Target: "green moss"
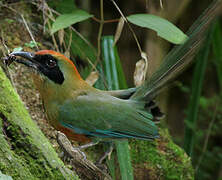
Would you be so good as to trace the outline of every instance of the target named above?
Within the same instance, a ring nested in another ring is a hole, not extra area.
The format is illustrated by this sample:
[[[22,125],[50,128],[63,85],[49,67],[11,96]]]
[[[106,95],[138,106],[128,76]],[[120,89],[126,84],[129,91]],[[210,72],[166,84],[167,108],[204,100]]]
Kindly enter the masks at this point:
[[[47,139],[46,139],[37,126],[30,118],[28,113],[21,101],[19,97],[15,92],[12,87],[9,81],[4,74],[0,67],[0,106],[1,128],[4,132],[3,131],[4,135],[0,136],[0,171],[5,174],[9,175],[13,177],[13,179],[65,179],[66,175],[76,179],[78,178],[71,173],[68,173],[67,170],[62,162],[59,158]]]
[[[0,67],[0,171],[3,173],[11,176],[15,179],[79,179],[76,175],[65,167],[62,161],[58,158],[57,154],[37,126],[31,119],[28,113],[16,92],[15,92],[13,88]],[[24,32],[24,26],[16,22],[10,22],[6,19],[14,18],[15,14],[5,7],[1,12],[1,17],[0,25],[2,28],[4,39],[10,49],[23,45],[25,42],[30,40],[29,34]],[[20,3],[16,10],[22,14],[23,14],[26,20],[31,17],[31,9],[27,3]]]
[[[160,134],[161,138],[153,142],[145,141],[137,141],[135,140],[130,142],[132,159],[136,167],[141,167],[147,169],[143,171],[150,173],[149,174],[149,179],[156,179],[158,175],[158,177],[162,179],[176,180],[180,179],[184,179],[188,180],[194,178],[194,174],[190,159],[186,154],[183,149],[182,149],[176,145],[170,140],[169,135],[167,129],[161,129]]]
[[[14,151],[11,151],[11,148],[4,137],[5,136],[0,136],[0,146],[1,144],[0,153],[0,169],[3,173],[11,176],[15,179],[22,179],[20,178],[29,179],[33,179],[31,173],[27,170],[25,170],[25,164],[21,159],[17,157],[17,155],[12,152]],[[1,122],[1,129],[3,129],[2,125],[4,125]],[[4,119],[0,118],[1,121],[0,122],[4,121],[2,120]],[[2,112],[1,110],[0,112]]]

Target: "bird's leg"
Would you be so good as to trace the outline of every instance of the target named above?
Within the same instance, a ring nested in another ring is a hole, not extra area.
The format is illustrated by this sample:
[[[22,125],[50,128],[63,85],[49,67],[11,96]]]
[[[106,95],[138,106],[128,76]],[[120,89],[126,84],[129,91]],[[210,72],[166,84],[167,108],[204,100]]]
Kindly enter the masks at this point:
[[[84,161],[86,158],[86,154],[82,151],[81,150],[86,148],[91,147],[98,144],[99,142],[100,141],[95,141],[94,143],[93,141],[91,142],[77,147],[73,147],[73,150],[77,150],[82,154]]]
[[[100,158],[96,163],[97,165],[101,165],[104,160],[108,157],[110,159],[112,152],[114,148],[114,144],[115,143],[111,142],[107,151],[104,153],[102,157],[100,157]]]
[[[92,142],[82,145],[78,147],[75,147],[79,149],[84,149],[90,147],[91,147],[98,144],[99,142],[100,141],[95,141],[93,142],[92,140]]]

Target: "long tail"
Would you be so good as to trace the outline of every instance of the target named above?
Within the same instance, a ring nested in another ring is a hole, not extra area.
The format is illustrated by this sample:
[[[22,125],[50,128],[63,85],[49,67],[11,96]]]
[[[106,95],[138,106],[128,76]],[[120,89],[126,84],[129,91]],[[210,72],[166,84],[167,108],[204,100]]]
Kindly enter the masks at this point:
[[[178,74],[182,72],[188,64],[192,61],[194,56],[195,56],[206,37],[206,33],[213,21],[222,11],[222,0],[215,0],[203,13],[190,28],[187,34],[189,38],[185,43],[172,49],[169,53],[165,58],[157,71],[135,92],[131,98],[132,99],[143,100],[141,99],[152,100],[156,96],[165,85],[175,78]]]

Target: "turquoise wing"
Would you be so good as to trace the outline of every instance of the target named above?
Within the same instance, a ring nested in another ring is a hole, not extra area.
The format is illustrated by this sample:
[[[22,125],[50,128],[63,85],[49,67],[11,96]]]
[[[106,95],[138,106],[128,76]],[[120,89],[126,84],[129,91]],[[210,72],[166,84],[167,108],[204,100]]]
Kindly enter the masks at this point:
[[[74,99],[67,100],[63,105],[59,106],[59,120],[62,125],[70,129],[79,134],[82,134],[104,138],[129,138],[152,139],[158,137],[158,129],[152,121],[152,115],[144,110],[144,104],[142,103],[130,100],[124,100],[105,94],[89,93],[79,96]]]

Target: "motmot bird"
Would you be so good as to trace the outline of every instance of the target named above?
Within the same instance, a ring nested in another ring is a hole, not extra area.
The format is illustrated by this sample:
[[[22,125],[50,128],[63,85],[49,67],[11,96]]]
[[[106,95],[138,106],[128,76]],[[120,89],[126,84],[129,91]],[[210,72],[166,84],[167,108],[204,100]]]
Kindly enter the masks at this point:
[[[86,142],[90,141],[90,138],[103,139],[107,140],[112,139],[135,138],[139,139],[150,140],[158,137],[158,129],[154,122],[152,121],[154,117],[159,117],[162,115],[152,101],[138,100],[130,97],[136,92],[137,88],[132,88],[127,90],[111,91],[102,91],[91,86],[82,79],[75,66],[72,61],[60,53],[50,50],[42,50],[35,53],[25,52],[17,52],[11,53],[11,56],[22,57],[26,59],[16,59],[15,61],[35,69],[38,73],[34,78],[34,82],[42,98],[44,107],[49,123],[58,130],[63,132],[71,139],[82,142]]]
[[[75,66],[72,61],[60,53],[50,50],[43,50],[35,53],[25,52],[12,52],[9,57],[21,57],[26,59],[19,59],[15,58],[14,61],[25,65],[36,70],[39,74],[33,79],[41,95],[46,113],[50,124],[67,135],[71,139],[83,142],[89,142],[92,138],[108,140],[113,139],[136,138],[136,139],[151,140],[158,137],[158,128],[152,120],[163,116],[159,109],[155,104],[153,100],[166,85],[176,77],[191,61],[206,37],[206,32],[212,21],[221,11],[221,1],[215,0],[211,5],[194,24],[188,32],[189,38],[181,45],[174,48],[165,58],[157,71],[146,81],[140,87],[116,91],[103,91],[90,86],[82,79]]]

